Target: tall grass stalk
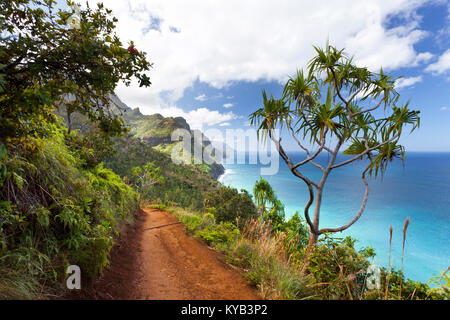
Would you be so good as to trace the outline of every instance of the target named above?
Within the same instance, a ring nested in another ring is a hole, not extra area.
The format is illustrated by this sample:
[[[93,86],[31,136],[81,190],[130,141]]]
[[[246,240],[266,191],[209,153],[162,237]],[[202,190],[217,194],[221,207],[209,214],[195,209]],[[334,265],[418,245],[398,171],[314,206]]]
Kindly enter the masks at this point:
[[[401,268],[400,287],[400,299],[402,299],[402,294],[403,276],[403,266],[404,254],[406,235],[407,230],[410,220],[410,219],[408,216],[405,221],[404,227],[403,230],[403,240],[402,253]]]
[[[389,246],[389,258],[388,271],[386,283],[385,294],[385,298],[383,299],[387,300],[388,298],[388,292],[390,276],[391,268],[391,257],[392,241],[393,229],[392,225],[390,225],[390,229]]]

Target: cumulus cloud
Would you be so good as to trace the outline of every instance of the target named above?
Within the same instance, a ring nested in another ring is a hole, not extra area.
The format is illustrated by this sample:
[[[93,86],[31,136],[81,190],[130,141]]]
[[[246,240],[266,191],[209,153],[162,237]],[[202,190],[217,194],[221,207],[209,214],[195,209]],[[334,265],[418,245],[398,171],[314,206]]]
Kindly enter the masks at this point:
[[[207,99],[207,98],[205,94],[201,94],[196,97],[194,99],[198,101],[206,101]]]
[[[233,107],[233,103],[226,103],[224,104],[223,105],[224,108],[229,108]]]
[[[399,89],[411,86],[422,81],[422,76],[418,76],[416,77],[400,78],[395,81],[395,88],[398,89]]]
[[[438,59],[438,61],[427,66],[426,71],[431,72],[436,75],[443,74],[449,71],[450,69],[450,49],[447,49]]]
[[[419,53],[416,57],[414,65],[416,65],[423,62],[424,63],[425,63],[432,59],[435,56],[432,53],[428,52],[422,52],[424,53]]]
[[[219,126],[224,127],[232,125],[228,122],[222,122],[224,123],[220,123]]]
[[[305,66],[314,53],[313,45],[324,45],[327,39],[338,47],[345,47],[350,54],[354,55],[356,62],[377,71],[381,65],[386,71],[429,60],[429,53],[417,53],[413,46],[428,34],[419,28],[420,19],[415,10],[428,0],[321,1],[253,0],[242,1],[238,0],[207,1],[161,0],[101,0],[119,20],[117,31],[124,44],[133,39],[137,49],[147,52],[149,60],[155,64],[151,72],[152,88],[145,89],[118,87],[118,95],[132,107],[140,107],[143,112],[152,113],[159,109],[164,116],[183,94],[185,89],[200,81],[220,89],[235,81],[275,80],[282,82],[298,68]],[[388,29],[389,18],[396,15],[405,17],[403,25]]]

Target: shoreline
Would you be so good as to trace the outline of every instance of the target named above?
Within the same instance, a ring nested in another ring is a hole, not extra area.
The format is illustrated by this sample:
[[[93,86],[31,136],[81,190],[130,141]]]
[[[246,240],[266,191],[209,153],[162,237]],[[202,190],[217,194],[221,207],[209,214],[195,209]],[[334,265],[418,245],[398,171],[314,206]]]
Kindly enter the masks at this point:
[[[228,175],[232,173],[232,170],[230,169],[225,169],[224,173],[217,177],[217,181],[222,184],[223,184],[223,179],[224,179],[226,175]]]
[[[357,224],[350,230],[341,235],[350,235],[358,240],[358,247],[371,246],[376,250],[376,264],[380,266],[387,266],[389,253],[385,237],[390,224],[394,226],[395,233],[394,237],[393,254],[397,257],[401,257],[401,231],[406,217],[410,216],[413,222],[408,231],[406,253],[406,261],[404,269],[405,276],[416,281],[427,282],[431,277],[438,276],[441,270],[445,270],[448,263],[443,257],[448,257],[449,247],[444,244],[443,240],[448,220],[444,219],[438,224],[426,217],[433,216],[431,212],[437,212],[435,207],[425,209],[418,203],[419,196],[411,200],[410,193],[416,194],[418,187],[409,185],[405,192],[399,194],[400,199],[385,198],[387,184],[373,183],[371,201],[369,206]],[[245,189],[251,193],[252,189],[250,181],[259,178],[256,166],[235,166],[231,165],[218,180],[224,185],[238,189]],[[286,207],[286,217],[297,210],[302,201],[301,194],[294,195],[286,190],[297,185],[282,169],[279,175],[269,178],[270,182],[275,189],[278,187],[278,195]],[[417,170],[418,160],[422,160],[422,156],[410,157],[410,162],[408,168],[409,174],[404,174],[402,166],[394,166],[385,178],[399,186],[411,181],[412,174]],[[353,206],[348,201],[336,200],[335,195],[331,194],[329,206],[323,208],[325,213],[323,223],[332,226],[346,221],[335,211],[338,204],[338,211],[342,213],[343,208]],[[430,239],[427,233],[420,232],[425,223],[426,228],[431,228],[438,237]],[[392,264],[400,268],[399,259]],[[353,173],[354,168],[349,168],[347,173]],[[439,253],[435,250],[441,243]],[[422,177],[426,183],[429,179],[429,175],[428,180]],[[435,244],[430,248],[429,243]],[[389,216],[385,212],[390,212]]]

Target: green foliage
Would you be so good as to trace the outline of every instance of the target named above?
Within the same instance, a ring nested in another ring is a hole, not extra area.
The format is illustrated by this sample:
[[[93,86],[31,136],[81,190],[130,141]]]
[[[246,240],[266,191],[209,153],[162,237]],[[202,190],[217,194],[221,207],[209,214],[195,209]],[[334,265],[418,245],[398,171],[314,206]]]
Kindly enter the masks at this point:
[[[231,222],[223,222],[217,223],[214,215],[210,211],[202,215],[198,214],[191,214],[184,212],[177,213],[177,217],[185,226],[187,232],[195,236],[204,240],[207,244],[217,246],[226,245],[231,243],[238,239],[240,232],[238,228]]]
[[[164,179],[164,183],[153,185],[152,188],[145,188],[141,198],[153,201],[157,201],[164,204],[175,203],[179,206],[186,208],[190,207],[194,209],[202,209],[204,199],[206,194],[217,187],[218,183],[211,175],[201,171],[197,167],[189,165],[180,165],[174,164],[169,156],[156,150],[143,141],[132,136],[127,136],[114,139],[116,153],[104,161],[106,167],[110,168],[121,176],[131,184],[138,184],[137,177],[133,176],[133,168],[144,165],[149,162],[153,162],[155,166],[160,168],[160,174]]]
[[[116,134],[124,131],[123,122],[119,116],[109,113],[108,108],[110,96],[119,82],[129,85],[133,77],[137,78],[141,86],[150,86],[150,81],[146,73],[152,65],[146,60],[146,53],[125,48],[114,31],[117,19],[111,16],[111,11],[98,4],[95,9],[89,7],[79,12],[80,28],[69,27],[67,23],[73,12],[54,8],[58,2],[51,0],[13,0],[1,2],[0,39],[0,88],[2,95],[0,101],[0,140],[9,145],[21,143],[28,146],[31,137],[35,135],[45,135],[46,124],[55,122],[54,107],[66,107],[69,115],[75,112],[87,115],[92,121],[97,122],[102,131],[109,134]],[[132,41],[130,47],[134,48]]]
[[[148,140],[154,144],[160,144],[157,142],[163,142],[170,143],[171,141],[170,137],[173,131],[180,128],[190,130],[189,126],[183,118],[179,117],[174,118],[170,117],[165,118],[159,114],[147,115],[143,115],[137,110],[130,114],[126,114],[125,118],[129,121],[131,133],[134,133],[136,137]]]
[[[185,226],[187,231],[191,234],[195,233],[202,225],[202,218],[196,215],[181,215],[179,219]]]
[[[236,223],[236,219],[239,218],[243,220],[257,216],[257,210],[250,196],[246,190],[242,189],[241,192],[233,188],[221,186],[217,189],[208,193],[205,198],[204,202],[205,208],[214,208],[216,213],[215,216],[218,222],[231,222]]]
[[[78,264],[81,268],[84,275],[97,276],[108,263],[108,256],[120,223],[131,220],[130,212],[137,210],[137,194],[114,173],[100,164],[91,169],[86,169],[83,161],[73,149],[65,144],[67,132],[64,128],[54,126],[52,135],[45,139],[35,138],[33,144],[38,147],[33,151],[23,155],[20,150],[11,151],[8,155],[6,180],[0,190],[0,257],[0,276],[5,276],[0,281],[11,285],[1,287],[0,296],[4,295],[8,296],[8,289],[16,293],[19,298],[26,291],[30,296],[43,291],[38,286],[45,282],[45,292],[65,277],[65,267],[69,264]],[[14,276],[21,275],[26,280],[22,281]]]
[[[69,264],[78,264],[85,275],[96,276],[108,263],[108,256],[121,223],[132,219],[130,213],[138,208],[137,194],[110,170],[103,167],[101,161],[113,152],[109,137],[127,131],[120,116],[110,111],[111,99],[118,82],[128,84],[136,77],[141,86],[150,86],[150,81],[146,73],[151,67],[144,52],[137,51],[132,42],[128,49],[124,48],[114,31],[117,20],[102,4],[79,11],[80,27],[70,24],[73,10],[57,10],[54,0],[13,0],[0,3],[0,218],[0,298],[33,298],[46,293],[65,277],[65,267]],[[94,122],[90,132],[71,132],[72,116],[76,113]],[[56,114],[64,109],[66,114],[69,130],[62,128]]]
[[[431,297],[432,299],[437,300],[441,299],[450,300],[450,277],[448,273],[449,269],[450,271],[450,266],[445,272],[441,272],[441,276],[436,276],[430,279],[429,283],[434,285],[434,287],[433,288],[429,288],[427,293],[427,297]]]
[[[160,204],[153,204],[149,206],[149,207],[160,210],[165,211],[169,211],[170,207],[166,206],[168,205]]]
[[[213,244],[230,243],[234,241],[238,238],[240,234],[239,230],[233,223],[229,222],[221,222],[217,224],[209,222],[211,223],[204,229],[197,232],[196,235],[200,237],[206,241],[206,243],[210,245]]]
[[[334,238],[327,236],[320,240],[312,252],[309,265],[308,270],[315,280],[315,290],[322,297],[326,299],[353,299],[363,297],[365,286],[366,270],[370,264],[368,259],[372,258],[376,255],[371,247],[358,250],[354,249],[356,240],[349,237],[341,238]]]
[[[231,264],[238,265],[246,270],[245,277],[257,286],[263,298],[268,299],[275,299],[290,300],[310,298],[313,293],[308,287],[310,281],[306,277],[302,276],[299,269],[282,261],[276,256],[262,253],[258,248],[258,244],[241,239],[235,242],[233,246],[229,249],[227,259]]]
[[[387,278],[389,278],[388,293],[388,299],[399,300],[399,299],[406,300],[443,300],[449,298],[448,289],[445,292],[445,287],[438,288],[440,287],[431,288],[428,283],[421,283],[404,277],[399,269],[391,268],[390,273],[384,266],[381,270],[381,287],[386,289],[387,282]],[[377,299],[384,299],[384,291],[377,294],[379,295],[372,294],[372,298]],[[437,284],[438,281],[444,279],[440,277],[434,277],[429,282]],[[400,294],[400,286],[402,286],[401,295]]]
[[[75,153],[78,158],[82,161],[82,166],[86,169],[92,169],[101,163],[104,159],[113,155],[115,151],[113,143],[111,141],[109,136],[96,129],[97,130],[90,130],[84,133],[75,130],[65,135],[65,142],[69,147],[71,152]]]
[[[300,250],[306,248],[308,241],[308,237],[309,233],[307,225],[304,221],[299,215],[298,210],[290,219],[284,222],[281,226],[279,230],[285,232],[286,236],[286,242],[289,243],[289,242],[296,243],[296,247],[293,249]]]
[[[132,169],[133,176],[138,178],[138,185],[136,186],[139,192],[139,203],[145,188],[147,188],[157,184],[161,184],[164,183],[164,178],[161,174],[161,169],[155,166],[154,162],[149,162],[141,167],[136,167]]]
[[[284,206],[281,201],[277,199],[275,191],[272,188],[268,181],[267,181],[260,177],[260,180],[255,183],[253,192],[256,205],[261,216],[263,220],[272,222],[272,227],[274,231],[280,231],[283,227],[285,214],[284,210]]]

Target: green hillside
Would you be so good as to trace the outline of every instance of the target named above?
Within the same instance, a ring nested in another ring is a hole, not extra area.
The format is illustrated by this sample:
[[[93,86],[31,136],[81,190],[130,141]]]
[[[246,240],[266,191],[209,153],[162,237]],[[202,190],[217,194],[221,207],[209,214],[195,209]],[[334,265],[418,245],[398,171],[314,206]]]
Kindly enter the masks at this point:
[[[180,117],[164,117],[159,114],[145,115],[140,112],[139,108],[132,109],[124,103],[115,95],[110,97],[109,111],[113,115],[118,115],[123,119],[124,125],[129,131],[130,135],[143,141],[146,148],[152,148],[171,157],[173,147],[179,142],[172,142],[171,137],[172,133],[177,129],[184,129],[190,131],[192,138],[194,132],[184,118]],[[84,135],[95,128],[88,120],[86,116],[76,113],[71,114],[69,121],[65,108],[62,106],[55,112],[64,118],[68,127],[72,130],[80,130]],[[200,170],[211,175],[215,180],[224,172],[224,168],[219,162],[208,161],[209,164],[204,163],[199,165],[194,165]],[[201,145],[202,150],[211,143],[207,137],[201,134],[202,138]],[[192,147],[191,151],[193,154],[194,145],[199,142],[192,139],[191,143]]]

